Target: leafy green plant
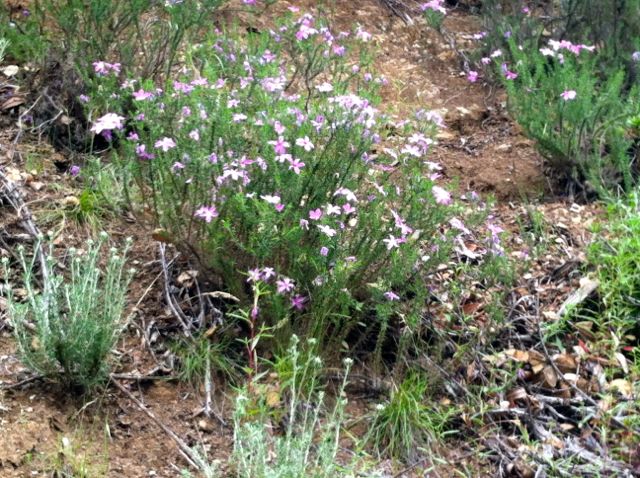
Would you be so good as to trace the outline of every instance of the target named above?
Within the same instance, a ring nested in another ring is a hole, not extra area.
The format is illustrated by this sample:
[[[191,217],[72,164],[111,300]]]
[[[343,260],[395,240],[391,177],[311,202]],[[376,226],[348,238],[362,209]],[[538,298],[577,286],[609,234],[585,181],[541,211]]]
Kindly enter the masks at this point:
[[[9,53],[18,60],[37,61],[52,53],[76,65],[78,73],[85,79],[90,79],[90,71],[102,75],[103,68],[121,70],[130,75],[137,74],[145,78],[162,78],[171,71],[181,47],[193,38],[196,33],[207,25],[224,0],[200,0],[196,2],[137,0],[116,0],[112,1],[96,0],[69,0],[62,2],[51,0],[40,0],[33,2],[32,8],[18,11],[7,5],[2,12],[2,32],[13,43]],[[91,62],[100,62],[99,66],[94,69]]]
[[[637,318],[640,313],[640,193],[634,191],[627,201],[622,200],[610,207],[609,221],[601,226],[597,240],[593,242],[588,251],[588,260],[596,269],[596,278],[599,284],[598,290],[602,304],[602,310],[598,312],[598,324],[605,330],[613,332],[615,336],[632,340],[640,335]]]
[[[3,37],[0,37],[0,62],[1,64],[4,60],[4,56],[8,46],[10,45],[10,41]]]
[[[426,403],[430,396],[429,381],[425,376],[416,372],[410,372],[403,381],[392,390],[391,395],[386,403],[379,404],[372,416],[369,431],[364,441],[370,443],[377,451],[379,455],[390,456],[408,461],[415,460],[419,452],[427,447],[444,439],[447,434],[447,424],[453,413],[451,409],[436,403]]]
[[[118,167],[136,186],[137,194],[179,248],[197,257],[212,279],[242,301],[240,307],[256,315],[247,322],[253,331],[268,327],[282,345],[292,332],[321,338],[329,350],[338,350],[354,330],[362,326],[384,335],[392,318],[399,316],[418,334],[427,288],[424,278],[451,255],[457,235],[483,220],[485,212],[475,204],[467,209],[438,183],[438,165],[425,159],[441,119],[436,113],[423,111],[397,125],[374,108],[380,79],[369,73],[370,57],[365,44],[370,35],[358,27],[350,36],[335,33],[308,14],[283,20],[278,32],[266,32],[240,37],[234,31],[215,33],[202,48],[193,48],[186,55],[193,67],[160,92],[147,82],[119,90],[106,111],[101,102],[88,104],[96,134],[119,137]],[[257,281],[263,291],[259,308],[251,309]],[[102,94],[111,97],[112,79],[106,75]],[[125,119],[122,103],[135,104],[135,111]],[[120,134],[126,121],[131,130]]]
[[[111,248],[104,270],[100,265],[101,251],[108,237],[104,232],[98,241],[88,241],[86,251],[69,250],[70,264],[67,278],[53,268],[58,261],[53,255],[53,245],[48,246],[46,262],[48,271],[42,278],[42,288],[38,290],[35,267],[36,257],[28,258],[23,248],[18,250],[22,262],[23,280],[26,291],[26,302],[19,302],[9,290],[8,298],[10,318],[22,360],[36,372],[69,387],[77,387],[86,390],[103,383],[108,377],[111,353],[124,326],[123,313],[129,276],[124,270],[125,257],[130,241],[122,253]]]
[[[507,89],[510,111],[529,136],[536,139],[540,150],[572,194],[577,185],[590,197],[596,194],[604,196],[618,189],[631,190],[637,179],[638,134],[626,121],[638,115],[639,85],[637,72],[640,53],[635,52],[640,45],[631,32],[640,31],[640,24],[637,20],[640,7],[639,0],[571,1],[550,5],[545,13],[518,3],[494,1],[483,2],[489,31],[484,40],[483,65],[496,64],[497,75]]]
[[[515,78],[504,75],[511,111],[529,135],[537,140],[539,148],[555,170],[574,182],[582,184],[585,179],[591,181],[592,189],[602,194],[617,187],[628,189],[635,183],[635,144],[637,139],[627,126],[627,119],[639,114],[640,89],[636,86],[624,92],[624,72],[611,70],[606,77],[599,77],[597,70],[597,57],[580,52],[588,48],[566,42],[550,42],[550,47],[539,51],[521,51],[515,43],[511,42],[511,53],[514,63]]]
[[[235,475],[239,478],[326,478],[346,475],[350,465],[340,465],[337,457],[340,434],[344,419],[344,409],[347,401],[343,394],[351,364],[350,360],[345,361],[344,379],[338,389],[334,405],[330,407],[320,379],[322,361],[312,354],[300,354],[298,339],[294,336],[288,352],[288,360],[291,364],[291,374],[288,380],[281,381],[279,391],[284,402],[285,418],[282,432],[273,428],[277,426],[273,421],[271,395],[259,394],[259,381],[254,381],[238,394],[234,416],[234,461],[236,465]],[[301,380],[305,383],[305,387],[298,386]]]

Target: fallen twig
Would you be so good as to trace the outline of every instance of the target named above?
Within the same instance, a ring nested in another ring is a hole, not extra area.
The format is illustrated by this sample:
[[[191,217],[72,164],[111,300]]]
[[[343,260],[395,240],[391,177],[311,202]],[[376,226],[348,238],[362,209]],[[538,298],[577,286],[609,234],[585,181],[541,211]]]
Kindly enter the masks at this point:
[[[207,465],[182,439],[158,418],[138,399],[123,385],[119,381],[112,373],[111,378],[111,382],[122,392],[137,405],[139,409],[143,412],[163,430],[177,445],[181,454],[193,468],[203,471],[207,469]]]

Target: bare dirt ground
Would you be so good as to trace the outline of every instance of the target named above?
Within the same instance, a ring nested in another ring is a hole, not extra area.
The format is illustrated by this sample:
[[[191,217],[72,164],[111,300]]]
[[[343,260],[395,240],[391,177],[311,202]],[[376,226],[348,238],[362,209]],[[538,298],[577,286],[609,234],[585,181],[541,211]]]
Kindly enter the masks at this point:
[[[432,31],[419,22],[408,27],[375,0],[337,1],[325,12],[343,28],[358,22],[373,35],[378,51],[377,67],[390,81],[383,91],[383,107],[387,112],[400,114],[418,108],[442,110],[447,126],[433,151],[433,158],[442,164],[446,177],[459,182],[462,190],[474,190],[482,194],[493,194],[502,200],[495,213],[508,230],[517,230],[525,213],[520,201],[539,198],[546,188],[541,157],[504,112],[504,96],[481,82],[470,84],[464,76],[459,57]],[[90,470],[86,476],[133,477],[175,477],[187,465],[167,436],[125,396],[113,387],[88,404],[84,404],[39,381],[0,391],[0,477],[51,476],[56,465],[69,459],[63,439],[68,438],[76,456],[85,457]],[[205,419],[195,413],[202,405],[201,393],[188,385],[173,381],[126,382],[130,391],[167,425],[191,445],[200,443],[207,446],[210,458],[225,461],[232,447],[232,431],[214,419]],[[37,219],[74,192],[74,182],[57,172],[54,161],[62,159],[46,145],[35,142],[18,146],[26,153],[37,148],[43,160],[42,170],[30,172],[23,163],[5,155],[12,138],[3,133],[0,162],[8,171],[25,180],[25,195]],[[581,249],[587,239],[586,226],[599,212],[590,206],[573,213],[561,200],[537,206],[553,226],[564,254],[540,262],[522,287],[538,287],[540,277],[547,276],[564,263],[581,259]],[[121,350],[128,350],[120,357],[121,373],[145,372],[153,364],[142,342],[140,325],[155,322],[160,329],[171,317],[164,308],[161,287],[154,287],[137,307],[136,327],[131,327]],[[140,272],[131,288],[130,301],[134,305],[160,274],[154,245],[141,226],[119,218],[108,225],[110,234],[134,237],[136,245],[132,255]],[[476,469],[478,476],[493,476],[495,469],[491,462],[475,455],[462,436],[460,446],[452,446],[446,455],[451,462],[438,467],[438,476],[452,476],[455,469]],[[29,376],[17,359],[10,331],[0,327],[0,384],[10,384]],[[465,12],[453,11],[444,22],[448,30],[455,32],[460,45],[469,44],[471,35],[481,29],[478,19]],[[576,277],[561,277],[548,287],[557,295],[549,299],[549,308],[575,285]],[[66,225],[61,237],[70,243],[80,243],[88,232]],[[214,398],[221,414],[228,419],[230,406],[221,382]],[[317,1],[279,2],[278,10],[289,4],[305,9],[315,9]],[[8,209],[0,209],[0,228],[14,227]],[[400,475],[393,475],[391,465],[383,463],[389,470],[389,476],[422,476],[420,466]],[[369,406],[366,400],[355,400],[353,411],[360,413]],[[60,221],[51,221],[42,227],[59,227]],[[516,250],[526,247],[513,239]]]

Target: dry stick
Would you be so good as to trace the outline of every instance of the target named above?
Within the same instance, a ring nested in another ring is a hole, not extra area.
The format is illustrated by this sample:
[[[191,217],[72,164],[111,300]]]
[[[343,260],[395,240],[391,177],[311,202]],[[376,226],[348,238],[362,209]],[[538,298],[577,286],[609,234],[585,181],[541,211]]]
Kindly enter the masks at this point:
[[[185,336],[192,338],[188,325],[187,326],[188,319],[180,309],[175,304],[169,288],[169,277],[168,268],[165,255],[165,245],[160,242],[159,247],[164,277],[165,295],[167,302],[171,310],[182,326]]]
[[[18,382],[11,383],[7,384],[0,384],[0,390],[8,390],[21,387],[22,386],[33,382],[41,379],[44,377],[41,375],[36,375],[29,377]]]
[[[35,238],[43,236],[33,221],[32,216],[21,197],[16,185],[11,181],[7,179],[2,169],[0,169],[0,191],[17,213],[25,230]],[[45,284],[48,282],[48,270],[45,258],[40,246],[39,241],[36,241],[34,248],[41,266],[42,279]]]
[[[188,461],[190,465],[199,470],[204,470],[207,464],[203,462],[201,458],[194,454],[190,447],[174,432],[158,418],[138,399],[112,375],[110,377],[113,384],[126,395],[153,421],[176,443],[182,456]]]

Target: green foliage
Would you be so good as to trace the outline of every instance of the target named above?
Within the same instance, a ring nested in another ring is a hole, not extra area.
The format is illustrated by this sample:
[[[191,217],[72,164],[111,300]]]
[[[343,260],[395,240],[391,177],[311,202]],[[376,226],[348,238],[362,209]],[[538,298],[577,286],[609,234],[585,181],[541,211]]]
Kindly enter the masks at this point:
[[[452,415],[451,409],[429,401],[431,393],[429,380],[422,374],[411,371],[399,385],[394,388],[388,401],[379,405],[373,415],[366,441],[372,444],[380,455],[386,455],[409,461],[415,460],[420,452],[430,445],[444,439],[447,434],[447,423]]]
[[[207,373],[223,375],[230,383],[237,383],[241,376],[241,369],[237,362],[238,360],[230,355],[231,346],[223,336],[217,341],[204,335],[190,339],[182,339],[174,348],[178,361],[178,367],[180,379],[188,382],[198,387],[203,384]]]
[[[589,247],[588,260],[596,269],[596,277],[599,283],[598,289],[603,308],[597,315],[598,323],[603,329],[612,331],[617,337],[622,338],[631,333],[634,337],[639,337],[638,317],[640,313],[640,194],[635,190],[626,202],[621,201],[610,208],[609,219],[599,232],[598,239]],[[626,339],[633,340],[633,336]]]
[[[631,129],[626,126],[628,120],[640,112],[640,89],[636,86],[625,92],[623,71],[613,71],[601,78],[597,72],[597,57],[587,53],[576,55],[565,50],[561,57],[547,56],[536,50],[521,50],[511,41],[511,52],[518,78],[504,81],[509,95],[509,105],[518,122],[524,127],[528,135],[536,139],[541,150],[555,170],[576,181],[590,180],[595,188],[602,194],[619,186],[629,190],[635,182],[636,143],[639,139]],[[564,99],[562,93],[575,91],[575,99]]]
[[[9,288],[9,312],[20,354],[25,364],[41,375],[69,387],[76,387],[86,390],[103,383],[108,378],[110,355],[125,324],[122,317],[129,279],[123,270],[127,246],[121,255],[116,249],[111,249],[104,271],[100,266],[101,251],[107,238],[104,232],[97,242],[89,241],[85,252],[69,249],[70,265],[68,278],[53,269],[57,262],[53,255],[53,246],[49,244],[46,261],[48,272],[43,278],[42,288],[38,290],[35,267],[38,258],[27,258],[23,249],[19,249],[22,265],[26,302],[18,302]]]
[[[85,79],[91,78],[92,62],[104,60],[117,64],[128,74],[136,74],[144,78],[162,78],[170,73],[180,49],[185,43],[193,42],[200,30],[209,25],[218,7],[222,4],[223,0],[201,0],[194,2],[182,2],[142,0],[64,0],[41,0],[33,2],[32,10],[25,9],[16,12],[9,5],[0,10],[1,34],[12,42],[8,54],[17,61],[37,61],[52,53],[58,57],[76,65],[78,73]]]
[[[185,54],[192,68],[160,93],[148,82],[113,92],[113,77],[101,77],[101,99],[117,94],[106,111],[102,100],[87,105],[91,118],[109,113],[126,114],[124,104],[136,105],[128,118],[131,130],[118,152],[119,168],[137,188],[139,197],[178,246],[197,254],[204,269],[242,302],[241,307],[251,308],[253,291],[247,282],[260,282],[265,292],[259,307],[257,329],[265,325],[285,341],[292,332],[322,338],[329,350],[338,350],[354,329],[366,323],[370,330],[385,331],[389,318],[400,315],[419,333],[420,317],[428,289],[423,279],[449,257],[459,231],[450,228],[447,221],[456,217],[470,228],[483,219],[485,211],[475,203],[467,209],[436,184],[438,165],[424,160],[440,120],[435,113],[422,112],[398,125],[379,113],[374,106],[379,82],[369,73],[370,59],[364,42],[335,36],[320,21],[305,18],[284,20],[279,34],[264,32],[241,37],[232,31],[213,35],[201,48],[194,48]],[[353,36],[365,39],[367,34],[358,28]],[[333,43],[331,49],[325,39],[330,36]]]
[[[620,188],[629,191],[637,181],[638,134],[627,124],[628,119],[638,115],[640,82],[638,71],[640,57],[633,53],[640,49],[640,0],[570,0],[547,5],[544,12],[532,7],[524,9],[521,2],[483,1],[483,10],[488,32],[483,53],[488,58],[490,51],[498,66],[498,74],[508,91],[510,110],[529,136],[537,140],[539,149],[571,192],[577,184],[590,196],[596,193],[603,197]],[[560,97],[564,92],[575,92],[575,98]],[[517,78],[507,75],[508,70],[517,73]]]
[[[322,361],[312,354],[302,354],[299,350],[298,339],[294,336],[286,361],[291,364],[291,373],[288,379],[281,381],[279,391],[284,403],[285,413],[283,431],[273,430],[273,395],[260,393],[259,381],[254,381],[237,396],[234,417],[234,451],[235,475],[239,478],[329,478],[346,475],[350,465],[340,466],[337,458],[340,434],[344,419],[346,377],[350,368],[350,361],[346,361],[344,380],[339,387],[334,406],[329,406],[320,377]],[[304,387],[298,386],[301,382],[305,383]]]
[[[10,41],[3,37],[0,37],[0,62],[1,64],[4,60],[4,56],[8,46],[10,45]]]

